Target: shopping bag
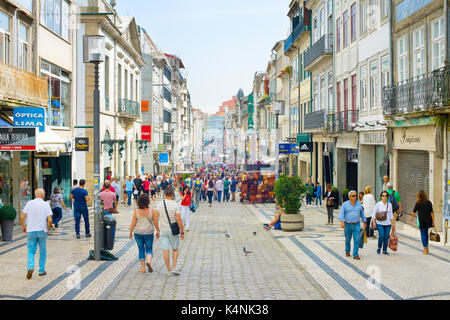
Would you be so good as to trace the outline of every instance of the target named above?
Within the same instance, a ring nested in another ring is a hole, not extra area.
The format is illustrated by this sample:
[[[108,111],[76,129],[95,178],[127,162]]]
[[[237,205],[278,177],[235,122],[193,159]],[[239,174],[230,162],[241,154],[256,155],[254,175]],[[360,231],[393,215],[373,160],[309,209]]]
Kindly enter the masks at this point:
[[[359,244],[359,248],[362,249],[364,246],[365,230],[363,229],[360,230]]]
[[[365,228],[364,231],[364,243],[367,243],[367,234]]]
[[[393,232],[390,237],[389,240],[389,248],[394,251],[397,251],[398,243],[398,236]]]

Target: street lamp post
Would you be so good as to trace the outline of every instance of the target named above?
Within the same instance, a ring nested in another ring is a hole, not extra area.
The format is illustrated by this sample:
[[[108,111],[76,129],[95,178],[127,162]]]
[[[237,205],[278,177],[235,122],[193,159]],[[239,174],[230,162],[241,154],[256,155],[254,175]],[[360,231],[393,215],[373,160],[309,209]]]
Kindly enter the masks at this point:
[[[94,97],[94,257],[95,261],[101,261],[101,245],[102,237],[100,200],[99,196],[100,190],[100,115],[100,103],[99,80],[99,64],[105,61],[105,37],[101,35],[84,35],[84,63],[93,63],[95,68],[94,75],[95,79],[93,95]]]
[[[275,142],[276,168],[276,178],[278,178],[279,172],[279,121],[278,119],[279,115],[283,115],[284,114],[285,104],[284,100],[275,100],[274,103],[274,108],[276,120],[276,137]]]

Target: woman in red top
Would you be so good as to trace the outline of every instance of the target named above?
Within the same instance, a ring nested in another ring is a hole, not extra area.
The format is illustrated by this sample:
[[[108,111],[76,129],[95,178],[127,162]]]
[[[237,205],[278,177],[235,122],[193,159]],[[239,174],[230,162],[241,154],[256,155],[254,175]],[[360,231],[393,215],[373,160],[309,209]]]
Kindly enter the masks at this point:
[[[191,197],[191,193],[189,188],[186,184],[182,189],[181,196],[181,217],[186,230],[188,233],[190,226],[190,221],[189,223],[190,213]]]
[[[150,182],[148,178],[143,181],[143,186],[144,188],[143,193],[146,193],[148,196],[150,192]]]

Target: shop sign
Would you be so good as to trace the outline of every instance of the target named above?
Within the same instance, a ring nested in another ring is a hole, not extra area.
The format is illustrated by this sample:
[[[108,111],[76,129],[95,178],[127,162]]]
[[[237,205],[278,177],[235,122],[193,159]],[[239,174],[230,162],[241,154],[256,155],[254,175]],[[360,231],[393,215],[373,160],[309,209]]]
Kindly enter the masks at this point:
[[[386,132],[384,131],[373,131],[371,132],[360,132],[360,142],[361,144],[372,145],[385,145],[386,143]]]
[[[298,154],[299,151],[298,148],[297,144],[283,143],[281,144],[279,144],[279,153],[282,154]]]
[[[350,162],[358,163],[358,150],[354,149],[347,149],[347,161]]]
[[[149,101],[141,101],[141,112],[148,112],[149,110]]]
[[[75,138],[75,151],[89,152],[89,138],[87,137],[77,137],[79,138]]]
[[[249,94],[248,99],[248,112],[249,116],[248,121],[248,129],[253,129],[254,127],[253,115],[254,111],[254,102],[253,95],[251,94]]]
[[[142,140],[146,140],[150,142],[151,142],[151,126],[141,126],[141,138]]]
[[[13,112],[14,116],[14,127],[22,127],[39,128],[39,132],[45,132],[45,109],[36,107],[16,107]]]
[[[36,132],[35,128],[24,128],[4,127],[0,127],[0,151],[36,151]]]
[[[395,121],[394,126],[397,127],[401,127],[420,126],[429,125],[434,123],[435,119],[435,117],[420,117],[416,118],[399,121]]]
[[[159,153],[159,163],[162,165],[169,164],[169,154],[167,153]]]
[[[299,152],[309,152],[309,153],[313,152],[313,142],[302,142],[301,144],[300,142],[299,148]]]

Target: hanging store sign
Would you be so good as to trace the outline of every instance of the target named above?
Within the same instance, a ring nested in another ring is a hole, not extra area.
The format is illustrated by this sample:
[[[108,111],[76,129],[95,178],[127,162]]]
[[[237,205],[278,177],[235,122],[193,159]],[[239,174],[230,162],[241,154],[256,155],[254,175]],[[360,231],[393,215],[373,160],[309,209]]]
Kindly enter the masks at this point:
[[[39,128],[39,132],[45,132],[45,109],[37,107],[16,107],[13,112],[14,116],[14,127],[20,127]]]
[[[89,152],[89,138],[87,137],[78,137],[80,138],[75,138],[75,151]]]
[[[360,144],[369,145],[385,145],[386,143],[386,131],[371,131],[369,132],[360,132]]]
[[[151,126],[141,126],[141,138],[142,140],[146,140],[150,142],[151,142]]]
[[[149,110],[149,101],[141,101],[141,112],[148,112]]]
[[[248,112],[249,116],[248,121],[248,129],[253,129],[254,127],[253,115],[254,111],[254,99],[252,94],[249,94],[248,99]]]
[[[299,152],[298,147],[296,144],[284,143],[283,144],[279,144],[279,153],[282,154],[298,154]]]
[[[301,142],[299,145],[299,152],[309,152],[309,153],[313,152],[313,142]]]
[[[36,151],[36,132],[35,128],[24,128],[4,127],[0,127],[0,151]]]
[[[164,165],[170,164],[169,163],[169,154],[167,153],[159,153],[159,164]]]

